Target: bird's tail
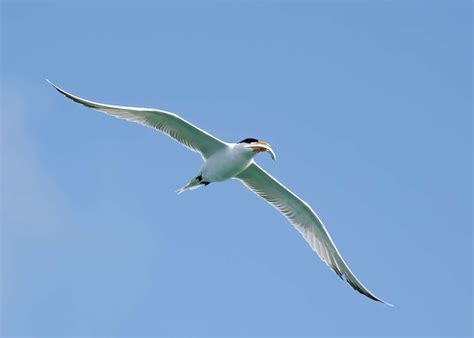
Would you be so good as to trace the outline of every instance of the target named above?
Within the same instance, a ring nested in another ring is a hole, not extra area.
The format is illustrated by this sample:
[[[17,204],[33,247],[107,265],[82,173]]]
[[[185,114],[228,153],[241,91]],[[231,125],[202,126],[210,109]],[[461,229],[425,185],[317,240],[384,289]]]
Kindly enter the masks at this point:
[[[202,178],[197,177],[193,179],[188,183],[188,184],[181,188],[176,191],[178,195],[188,190],[193,190],[198,188],[202,186]]]

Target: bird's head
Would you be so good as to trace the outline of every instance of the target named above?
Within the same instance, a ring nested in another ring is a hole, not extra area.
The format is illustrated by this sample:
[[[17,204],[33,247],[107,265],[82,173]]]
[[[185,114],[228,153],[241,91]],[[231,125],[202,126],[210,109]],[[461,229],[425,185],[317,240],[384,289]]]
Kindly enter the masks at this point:
[[[276,160],[276,156],[275,154],[268,143],[263,141],[260,141],[254,138],[247,138],[243,140],[238,143],[242,145],[253,155],[257,154],[255,153],[264,152],[268,152],[273,160]]]

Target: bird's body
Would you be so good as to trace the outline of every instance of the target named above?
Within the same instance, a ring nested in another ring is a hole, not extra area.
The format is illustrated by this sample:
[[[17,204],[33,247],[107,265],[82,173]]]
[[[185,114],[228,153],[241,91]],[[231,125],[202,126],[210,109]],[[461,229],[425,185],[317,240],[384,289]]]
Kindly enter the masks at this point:
[[[202,175],[203,180],[210,183],[215,182],[221,182],[234,177],[249,166],[255,153],[250,152],[242,145],[238,143],[229,143],[227,147],[217,152],[205,161],[200,171],[200,175]]]
[[[78,103],[113,116],[135,122],[159,130],[192,150],[201,154],[204,162],[197,175],[185,186],[177,191],[180,193],[216,182],[221,182],[233,178],[238,179],[246,186],[282,213],[295,227],[321,259],[343,279],[359,292],[372,299],[389,305],[374,295],[356,278],[343,259],[322,222],[309,205],[279,182],[255,163],[254,156],[260,152],[268,152],[274,160],[275,154],[268,143],[252,138],[248,138],[236,143],[230,143],[224,142],[186,121],[177,115],[162,110],[101,104],[83,99],[68,93],[51,83],[55,89],[70,99]]]
[[[240,143],[226,143],[225,147],[222,148],[205,160],[200,170],[200,173],[185,186],[177,191],[181,193],[187,190],[193,190],[203,185],[207,185],[214,182],[221,182],[236,177],[250,166],[256,153],[262,151],[267,151],[271,152],[271,156],[275,158],[275,154],[271,150],[266,142],[258,141],[250,146],[256,150],[249,151],[249,147],[245,141]]]
[[[250,153],[245,147],[240,144],[228,143],[225,147],[219,150],[204,161],[198,175],[191,180],[186,186],[178,190],[178,194],[188,190],[193,190],[201,186],[216,182],[221,182],[233,178],[247,168],[250,164],[254,154]]]

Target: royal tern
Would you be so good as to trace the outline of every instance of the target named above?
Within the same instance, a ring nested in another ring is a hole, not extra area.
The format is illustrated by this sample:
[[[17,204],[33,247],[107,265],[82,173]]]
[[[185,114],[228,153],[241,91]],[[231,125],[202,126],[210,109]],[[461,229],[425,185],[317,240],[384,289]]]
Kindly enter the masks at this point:
[[[301,234],[311,247],[319,256],[340,278],[344,280],[360,293],[376,301],[389,305],[369,291],[356,277],[345,262],[319,217],[308,204],[265,171],[253,160],[254,156],[260,152],[268,152],[275,161],[275,154],[268,143],[254,138],[247,138],[237,143],[227,143],[213,136],[173,113],[155,109],[131,107],[103,104],[86,100],[65,91],[47,80],[56,90],[73,101],[88,107],[118,118],[132,121],[157,130],[166,134],[178,142],[201,155],[204,162],[198,174],[186,185],[177,191],[178,193],[234,178],[239,180],[246,186],[282,213],[288,220]]]

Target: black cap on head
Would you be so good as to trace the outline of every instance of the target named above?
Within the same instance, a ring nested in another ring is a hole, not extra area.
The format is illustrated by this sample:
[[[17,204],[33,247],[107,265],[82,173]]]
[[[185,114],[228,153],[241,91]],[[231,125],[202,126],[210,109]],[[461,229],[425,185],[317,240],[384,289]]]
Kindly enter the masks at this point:
[[[247,138],[243,140],[238,143],[249,143],[258,142],[258,140],[254,138]]]

